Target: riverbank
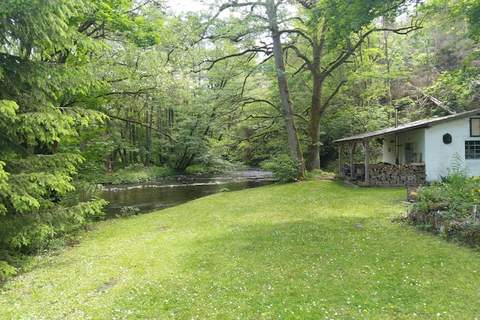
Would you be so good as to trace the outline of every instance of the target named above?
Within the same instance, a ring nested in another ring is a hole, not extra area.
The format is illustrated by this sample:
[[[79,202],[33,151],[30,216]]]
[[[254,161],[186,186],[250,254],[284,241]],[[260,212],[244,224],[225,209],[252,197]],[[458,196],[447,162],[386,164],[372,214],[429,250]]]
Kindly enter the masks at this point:
[[[232,171],[215,175],[180,175],[160,178],[155,181],[131,184],[113,185],[105,185],[101,194],[102,198],[110,203],[106,208],[107,217],[113,217],[126,216],[145,213],[181,204],[202,197],[220,192],[234,191],[268,185],[276,181],[272,173],[261,169],[249,168],[251,169]]]
[[[471,302],[480,300],[478,265],[480,261],[478,252],[449,243],[401,224],[392,223],[391,219],[404,211],[405,189],[350,188],[331,181],[311,181],[286,185],[276,185],[236,192],[220,193],[152,214],[98,223],[94,231],[85,234],[80,244],[54,255],[38,257],[30,271],[8,282],[0,292],[0,314],[7,319],[35,318],[56,319],[137,319],[151,318],[174,319],[294,318],[299,319],[473,319],[480,314],[480,305]]]
[[[119,186],[151,182],[159,182],[164,181],[175,182],[186,182],[200,178],[212,178],[220,176],[231,176],[235,178],[238,172],[244,172],[252,169],[260,171],[260,169],[254,168],[250,168],[241,164],[230,164],[230,166],[209,168],[201,165],[193,165],[189,167],[183,172],[179,172],[166,166],[154,166],[134,165],[111,172],[107,172],[94,176],[87,177],[92,182],[107,186]]]
[[[104,185],[116,185],[129,184],[140,183],[159,180],[164,178],[173,176],[177,174],[173,169],[167,167],[153,166],[148,167],[140,165],[132,166],[109,173],[104,174],[95,178],[95,182]]]

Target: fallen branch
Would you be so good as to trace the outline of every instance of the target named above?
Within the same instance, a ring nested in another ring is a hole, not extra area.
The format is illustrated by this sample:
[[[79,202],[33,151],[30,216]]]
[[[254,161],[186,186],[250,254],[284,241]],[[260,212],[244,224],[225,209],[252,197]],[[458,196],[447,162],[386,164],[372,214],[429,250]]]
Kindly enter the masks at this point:
[[[439,107],[443,110],[447,112],[451,115],[455,114],[456,112],[452,110],[441,101],[433,96],[430,95],[426,93],[426,92],[412,84],[413,83],[408,82],[409,85],[424,96],[426,98],[429,100],[434,104]]]

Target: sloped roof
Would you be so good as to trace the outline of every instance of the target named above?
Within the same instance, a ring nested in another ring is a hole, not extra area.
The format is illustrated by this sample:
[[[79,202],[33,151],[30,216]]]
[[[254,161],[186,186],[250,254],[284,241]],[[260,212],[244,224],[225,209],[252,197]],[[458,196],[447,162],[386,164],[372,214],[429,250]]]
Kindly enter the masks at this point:
[[[428,119],[421,120],[399,125],[398,127],[392,127],[376,131],[360,134],[345,138],[339,139],[334,141],[334,143],[337,143],[353,141],[369,139],[376,137],[379,137],[392,134],[404,132],[416,129],[429,127],[437,123],[449,121],[477,114],[478,112],[480,116],[480,109],[473,110],[455,114],[442,117],[436,117]]]

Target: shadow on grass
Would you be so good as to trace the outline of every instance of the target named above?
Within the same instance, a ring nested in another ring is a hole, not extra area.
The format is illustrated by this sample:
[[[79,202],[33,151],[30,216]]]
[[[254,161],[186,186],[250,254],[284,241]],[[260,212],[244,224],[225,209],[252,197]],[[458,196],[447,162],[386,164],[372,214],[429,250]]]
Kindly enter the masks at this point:
[[[321,318],[331,316],[353,318],[357,317],[370,318],[402,315],[406,317],[415,314],[426,317],[447,311],[456,314],[463,315],[465,302],[480,298],[480,294],[475,285],[480,279],[474,271],[480,262],[478,255],[473,260],[471,253],[418,234],[412,230],[374,218],[328,217],[310,221],[301,221],[272,224],[236,225],[230,231],[218,237],[205,239],[192,243],[191,250],[181,263],[182,271],[153,285],[144,283],[142,294],[134,294],[117,302],[118,310],[129,308],[135,315],[144,317],[167,316],[182,318],[310,318]]]

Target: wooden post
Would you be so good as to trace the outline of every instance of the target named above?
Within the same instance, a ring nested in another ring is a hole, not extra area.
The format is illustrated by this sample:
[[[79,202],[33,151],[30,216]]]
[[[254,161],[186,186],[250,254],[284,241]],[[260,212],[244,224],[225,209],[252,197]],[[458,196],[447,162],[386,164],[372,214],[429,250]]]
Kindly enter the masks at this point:
[[[369,142],[368,140],[364,140],[363,142],[365,157],[365,183],[368,187],[370,181],[369,176]]]
[[[352,142],[349,146],[349,157],[350,169],[351,179],[354,180],[355,180],[355,173],[354,158],[354,154],[356,146],[356,142]]]
[[[340,177],[343,177],[342,162],[342,153],[343,145],[340,143],[338,147],[338,172]]]
[[[398,134],[395,134],[395,164],[398,165],[400,164],[399,155],[400,153],[399,138]]]

